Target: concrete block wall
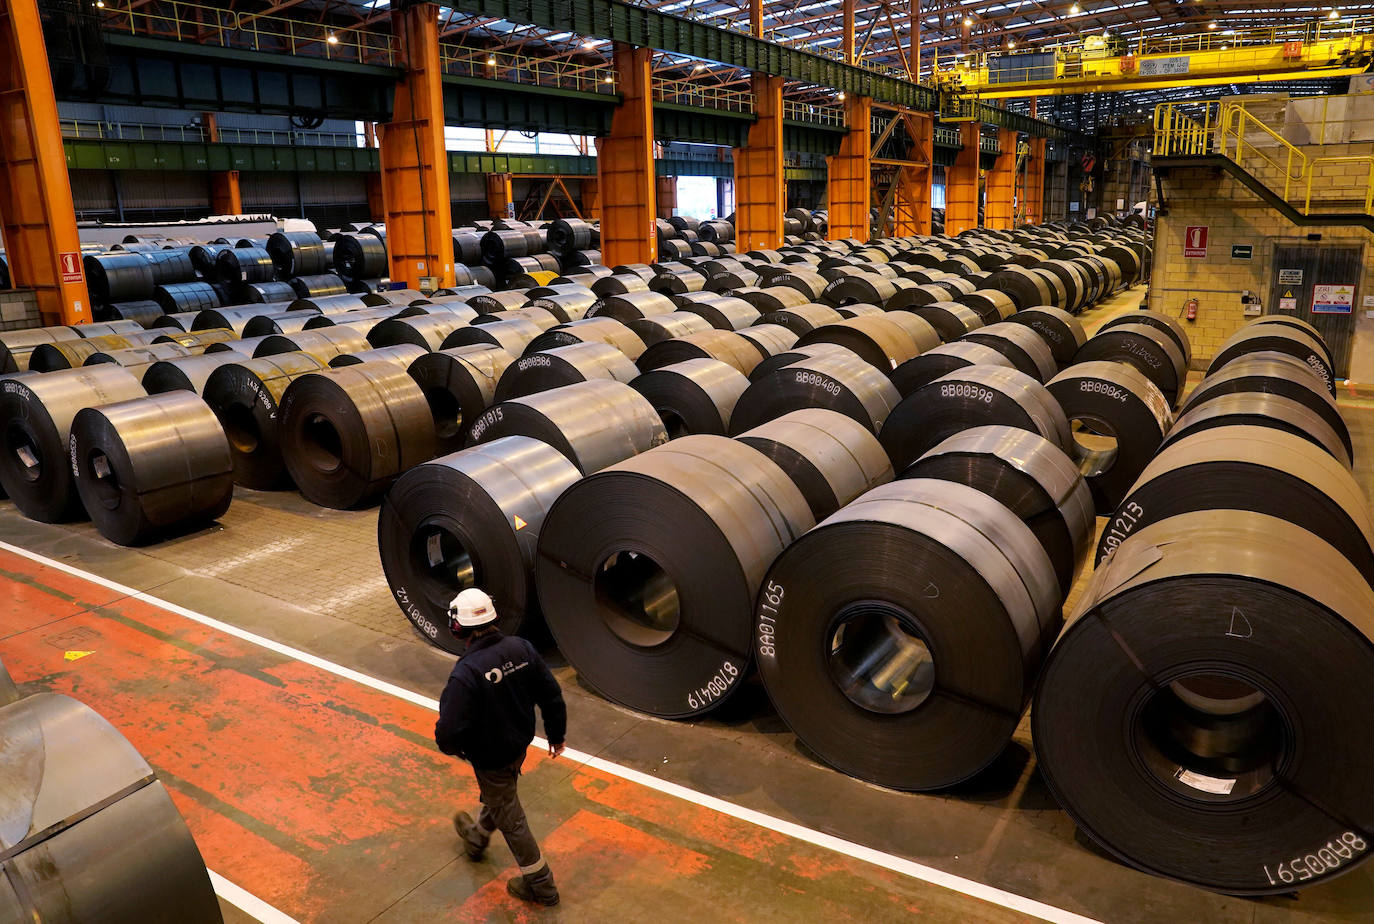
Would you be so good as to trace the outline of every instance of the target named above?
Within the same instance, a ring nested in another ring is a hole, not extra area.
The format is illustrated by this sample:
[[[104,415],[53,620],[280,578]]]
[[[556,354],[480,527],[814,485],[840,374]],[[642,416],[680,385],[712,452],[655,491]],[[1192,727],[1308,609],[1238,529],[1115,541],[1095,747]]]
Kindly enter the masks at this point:
[[[41,317],[37,297],[33,290],[15,289],[0,291],[0,330],[7,331],[41,326]]]

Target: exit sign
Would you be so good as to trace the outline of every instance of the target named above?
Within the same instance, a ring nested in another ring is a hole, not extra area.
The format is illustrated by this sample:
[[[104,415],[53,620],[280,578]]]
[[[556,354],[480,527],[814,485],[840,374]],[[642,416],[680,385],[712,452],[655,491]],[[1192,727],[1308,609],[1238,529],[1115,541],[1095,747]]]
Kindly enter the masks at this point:
[[[1253,253],[1253,245],[1232,245],[1231,250],[1231,258],[1238,260],[1248,260],[1252,259]]]

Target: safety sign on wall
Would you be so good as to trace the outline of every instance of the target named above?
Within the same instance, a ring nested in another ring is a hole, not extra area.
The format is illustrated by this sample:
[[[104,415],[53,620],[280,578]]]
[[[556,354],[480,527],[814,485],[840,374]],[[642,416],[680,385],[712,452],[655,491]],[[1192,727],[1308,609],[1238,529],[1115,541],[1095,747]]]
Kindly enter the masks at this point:
[[[1316,284],[1313,289],[1313,301],[1312,312],[1317,313],[1346,314],[1352,313],[1354,300],[1354,285],[1324,284]]]
[[[1278,273],[1278,281],[1280,285],[1301,285],[1303,280],[1303,269],[1280,269]]]
[[[1290,289],[1285,291],[1278,301],[1278,309],[1281,311],[1297,311],[1297,299],[1294,295],[1293,291]]]
[[[81,254],[77,252],[63,252],[59,254],[62,283],[80,283],[82,279],[82,265]]]
[[[1207,254],[1208,226],[1188,226],[1185,230],[1184,248],[1183,253],[1185,258],[1205,258]]]

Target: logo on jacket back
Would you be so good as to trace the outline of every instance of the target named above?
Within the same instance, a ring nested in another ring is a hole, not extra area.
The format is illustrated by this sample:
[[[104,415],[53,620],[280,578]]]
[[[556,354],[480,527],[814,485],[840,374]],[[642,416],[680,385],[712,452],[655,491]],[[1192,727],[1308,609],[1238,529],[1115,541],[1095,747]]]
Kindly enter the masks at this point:
[[[483,677],[493,684],[498,684],[509,674],[527,667],[529,662],[523,661],[518,664],[508,661],[500,667],[493,668],[485,672]]]
[[[504,675],[503,671],[499,668],[493,668],[485,673],[484,676],[490,683],[495,684],[500,683]]]

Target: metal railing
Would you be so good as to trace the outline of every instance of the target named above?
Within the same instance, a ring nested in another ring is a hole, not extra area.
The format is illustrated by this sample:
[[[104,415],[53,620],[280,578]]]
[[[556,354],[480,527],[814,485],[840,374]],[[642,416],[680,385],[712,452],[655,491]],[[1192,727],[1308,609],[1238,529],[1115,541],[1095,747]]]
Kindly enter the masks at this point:
[[[202,125],[172,125],[152,123],[127,123],[90,120],[62,119],[60,123],[63,138],[114,141],[189,142],[209,143],[211,137]],[[286,130],[254,128],[247,129],[223,127],[218,131],[220,143],[291,145],[326,147],[358,147],[360,138],[356,133],[294,129]]]
[[[731,89],[717,86],[706,86],[687,80],[674,80],[658,79],[652,81],[652,95],[655,100],[675,104],[701,107],[731,112],[750,113],[754,111],[755,100],[752,91]]]
[[[783,118],[792,120],[824,125],[839,126],[845,126],[845,111],[843,106],[816,104],[784,99],[783,106]]]
[[[446,75],[534,85],[567,90],[610,95],[616,92],[613,68],[605,64],[580,64],[575,62],[540,58],[470,47],[448,42],[440,42],[440,67]]]

